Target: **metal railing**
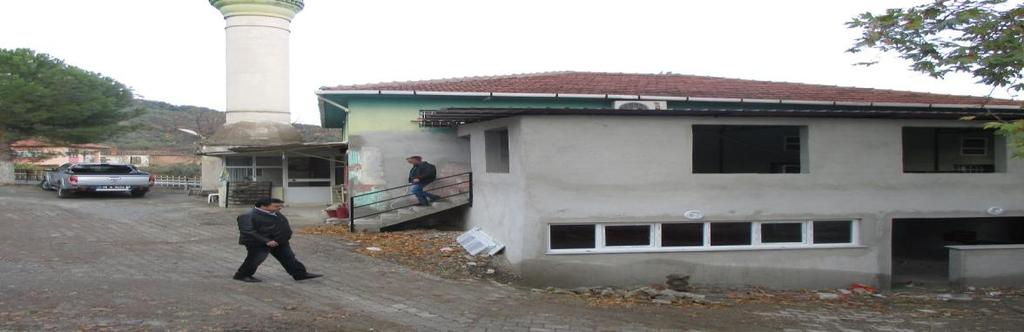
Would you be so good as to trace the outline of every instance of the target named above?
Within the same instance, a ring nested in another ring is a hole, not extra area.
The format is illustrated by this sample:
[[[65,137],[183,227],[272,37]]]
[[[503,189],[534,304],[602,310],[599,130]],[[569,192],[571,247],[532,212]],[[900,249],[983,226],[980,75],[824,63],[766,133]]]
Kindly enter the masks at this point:
[[[415,195],[411,193],[406,193],[391,197],[392,192],[410,187],[414,184],[405,185],[349,196],[349,230],[355,232],[355,220],[378,215],[417,205],[418,201],[414,199],[410,200],[407,198]],[[472,172],[467,172],[438,178],[424,189],[425,192],[436,194],[443,199],[461,195],[468,195],[468,203],[471,207],[473,199]],[[363,211],[359,210],[364,207]]]
[[[15,183],[20,184],[37,184],[45,178],[45,170],[15,170]]]
[[[195,177],[175,176],[156,176],[154,187],[183,189],[181,190],[186,190],[200,187],[200,179]]]

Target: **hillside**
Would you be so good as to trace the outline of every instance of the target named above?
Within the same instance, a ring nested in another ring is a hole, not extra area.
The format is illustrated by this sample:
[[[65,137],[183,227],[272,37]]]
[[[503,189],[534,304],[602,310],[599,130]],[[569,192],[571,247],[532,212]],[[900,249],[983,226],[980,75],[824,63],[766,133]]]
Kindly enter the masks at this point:
[[[225,113],[204,107],[172,105],[164,102],[145,100],[136,100],[136,106],[146,109],[146,113],[140,117],[130,120],[129,123],[137,126],[136,130],[124,134],[116,138],[102,143],[114,146],[122,150],[167,150],[188,153],[194,152],[199,142],[199,138],[180,131],[177,128],[182,128],[194,130],[204,136],[209,136],[222,126],[225,120]],[[295,124],[307,142],[341,141],[340,131],[336,129],[326,129],[316,126],[300,124]]]

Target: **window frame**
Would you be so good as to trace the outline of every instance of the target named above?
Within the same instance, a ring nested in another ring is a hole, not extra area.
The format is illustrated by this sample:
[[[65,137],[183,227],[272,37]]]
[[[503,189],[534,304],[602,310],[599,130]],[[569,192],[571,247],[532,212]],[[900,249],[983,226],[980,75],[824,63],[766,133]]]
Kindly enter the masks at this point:
[[[961,156],[970,157],[986,157],[990,155],[989,146],[989,139],[986,137],[961,137],[960,152]],[[969,140],[978,140],[982,141],[982,145],[980,148],[972,147],[965,147],[965,143]],[[980,150],[983,152],[981,154],[969,153],[965,153],[965,149],[974,150]]]
[[[863,248],[860,242],[860,220],[852,218],[834,219],[764,220],[727,220],[705,221],[627,222],[551,223],[545,225],[545,242],[546,254],[554,255],[563,254],[637,253],[678,252],[735,251],[762,250],[811,249],[844,248]],[[594,225],[594,248],[560,249],[551,249],[551,226],[561,226],[564,225]],[[650,226],[650,246],[607,246],[605,242],[605,226]],[[736,223],[738,222],[751,223],[751,240],[749,245],[727,245],[711,246],[711,223]],[[662,246],[662,227],[666,224],[703,224],[702,233],[703,241],[701,246]],[[846,243],[814,243],[814,221],[849,221],[851,240]],[[801,223],[802,242],[762,243],[761,224],[780,224],[783,223]]]

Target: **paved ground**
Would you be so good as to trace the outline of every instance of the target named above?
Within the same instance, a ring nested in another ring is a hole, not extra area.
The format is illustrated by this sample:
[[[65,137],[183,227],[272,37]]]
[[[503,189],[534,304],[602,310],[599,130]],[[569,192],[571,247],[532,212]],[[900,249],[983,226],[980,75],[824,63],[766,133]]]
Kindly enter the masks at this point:
[[[289,331],[312,330],[459,330],[496,331],[651,330],[766,331],[821,330],[872,331],[1011,330],[1021,325],[1020,316],[996,320],[987,316],[972,321],[954,318],[917,319],[900,313],[826,309],[813,305],[800,306],[744,305],[719,308],[687,308],[644,306],[628,308],[593,307],[571,297],[536,293],[486,281],[445,280],[354,253],[340,241],[326,237],[299,235],[292,243],[300,259],[314,272],[327,274],[325,278],[299,282],[292,281],[276,261],[268,259],[257,275],[266,282],[251,285],[229,279],[245,252],[237,243],[237,233],[232,216],[241,210],[212,208],[178,193],[154,193],[140,200],[124,197],[89,197],[59,200],[51,193],[24,186],[0,188],[0,330],[285,330]],[[292,223],[316,222],[312,218]]]

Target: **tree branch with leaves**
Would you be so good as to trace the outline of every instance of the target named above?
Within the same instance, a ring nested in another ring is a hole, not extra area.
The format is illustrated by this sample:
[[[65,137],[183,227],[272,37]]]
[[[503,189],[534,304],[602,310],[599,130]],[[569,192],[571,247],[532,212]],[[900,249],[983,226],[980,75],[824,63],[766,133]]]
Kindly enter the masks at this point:
[[[937,0],[930,3],[908,8],[895,8],[886,10],[884,14],[864,13],[847,22],[847,26],[861,31],[861,35],[847,52],[856,53],[870,49],[896,54],[911,63],[911,69],[940,79],[951,73],[968,73],[982,83],[997,89],[1004,88],[1015,94],[1024,90],[1024,3],[1015,3],[1004,0]],[[1024,157],[1024,120],[1004,121],[998,119],[985,125],[1008,137],[1017,157]],[[878,61],[857,63],[870,66]]]

